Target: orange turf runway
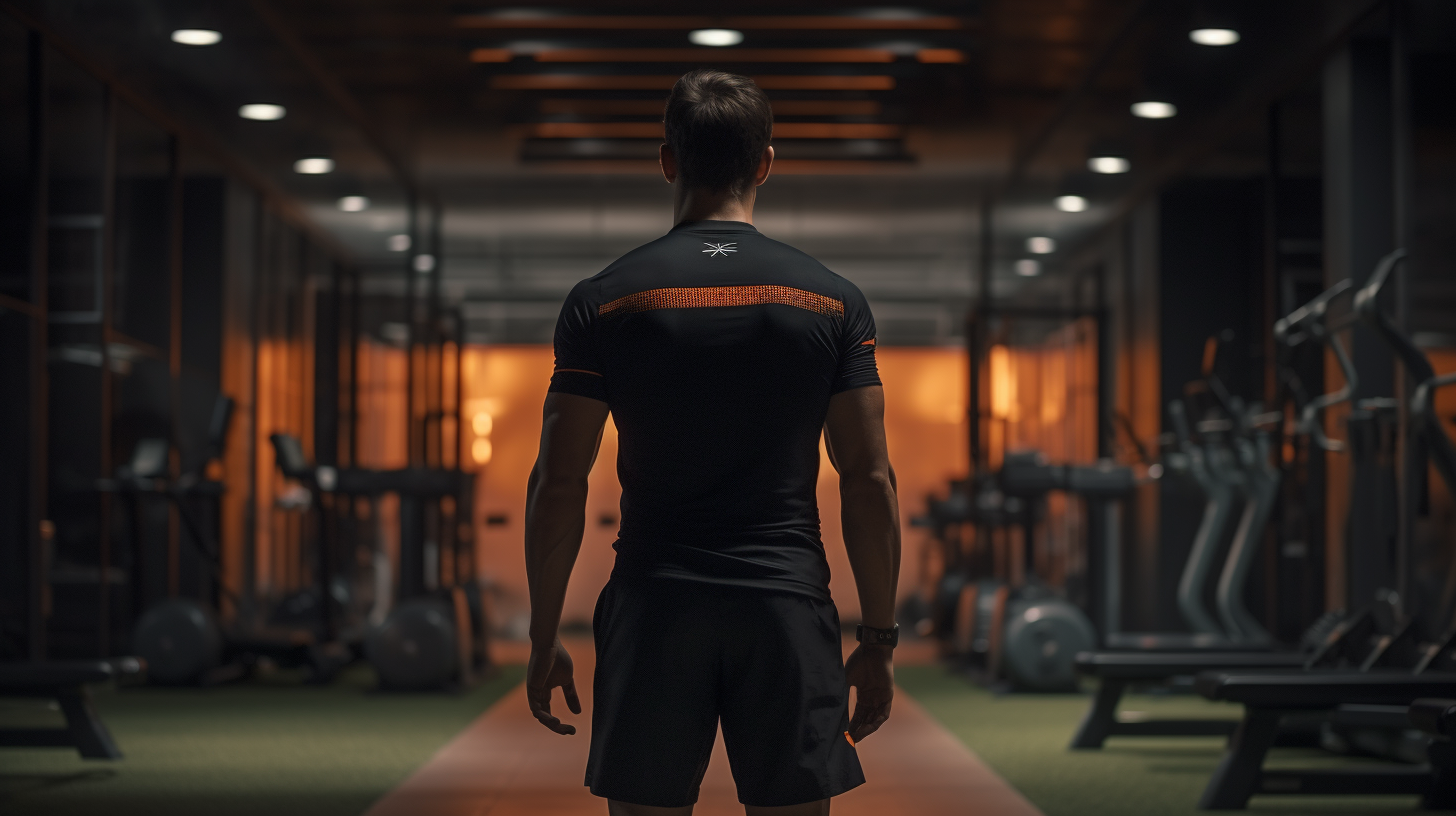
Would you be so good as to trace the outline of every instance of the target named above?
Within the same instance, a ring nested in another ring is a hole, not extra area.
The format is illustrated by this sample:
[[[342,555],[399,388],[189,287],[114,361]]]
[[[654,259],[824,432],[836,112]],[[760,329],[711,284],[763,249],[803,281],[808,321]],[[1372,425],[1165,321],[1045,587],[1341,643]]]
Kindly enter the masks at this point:
[[[376,803],[365,816],[600,816],[606,812],[605,802],[591,795],[582,784],[588,748],[587,731],[590,718],[590,682],[593,655],[589,640],[566,644],[573,657],[584,708],[583,715],[562,717],[579,728],[576,736],[558,736],[537,723],[527,709],[524,687],[515,689],[463,731],[401,785]],[[893,716],[882,729],[859,746],[868,784],[833,800],[834,816],[1040,816],[1036,809],[927,714],[903,692],[896,697]],[[705,778],[695,814],[706,816],[742,815],[720,737]]]

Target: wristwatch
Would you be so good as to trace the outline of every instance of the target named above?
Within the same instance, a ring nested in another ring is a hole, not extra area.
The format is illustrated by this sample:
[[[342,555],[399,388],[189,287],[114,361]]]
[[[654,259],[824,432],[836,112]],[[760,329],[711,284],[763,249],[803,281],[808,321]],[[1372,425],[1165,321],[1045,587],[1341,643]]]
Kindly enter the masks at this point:
[[[886,646],[893,648],[898,645],[899,633],[899,627],[897,623],[891,629],[879,629],[859,624],[856,630],[856,638],[858,642],[869,645]]]

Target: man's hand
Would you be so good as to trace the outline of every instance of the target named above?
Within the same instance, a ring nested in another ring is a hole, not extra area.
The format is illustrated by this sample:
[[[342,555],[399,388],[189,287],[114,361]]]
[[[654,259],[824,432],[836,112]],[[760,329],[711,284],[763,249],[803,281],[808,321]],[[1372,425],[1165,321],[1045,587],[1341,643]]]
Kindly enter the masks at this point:
[[[562,688],[564,699],[572,714],[580,714],[582,709],[574,684],[572,660],[558,639],[550,647],[539,649],[533,646],[529,660],[526,681],[527,696],[532,714],[545,726],[558,734],[571,735],[576,733],[576,728],[563,722],[551,714],[552,689],[558,687]]]
[[[849,737],[856,744],[877,730],[889,717],[894,690],[893,681],[892,648],[888,647],[860,644],[846,661],[845,670],[849,685],[856,689],[856,702],[849,726]]]

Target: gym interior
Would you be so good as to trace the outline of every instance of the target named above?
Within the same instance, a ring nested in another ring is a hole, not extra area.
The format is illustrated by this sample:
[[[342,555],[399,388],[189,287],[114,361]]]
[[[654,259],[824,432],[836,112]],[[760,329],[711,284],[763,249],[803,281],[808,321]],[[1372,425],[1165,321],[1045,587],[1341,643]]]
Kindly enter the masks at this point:
[[[757,228],[812,255],[863,289],[874,313],[904,542],[894,716],[860,748],[869,784],[835,800],[834,813],[1161,816],[1231,809],[1297,814],[1388,814],[1456,807],[1456,253],[1456,5],[1446,0],[926,0],[894,5],[465,0],[0,0],[0,810],[8,814],[582,814],[606,811],[581,785],[586,738],[551,735],[530,718],[521,684],[529,643],[522,519],[561,303],[574,284],[671,228],[671,194],[656,165],[665,93],[685,70],[710,66],[752,76],[773,102],[776,163],[758,198]],[[562,626],[583,677],[590,675],[592,606],[611,569],[619,516],[615,429],[609,424],[590,483],[585,536]],[[818,485],[824,544],[848,649],[860,614],[840,532],[839,494],[826,454]],[[741,813],[722,753],[709,766],[698,813]]]

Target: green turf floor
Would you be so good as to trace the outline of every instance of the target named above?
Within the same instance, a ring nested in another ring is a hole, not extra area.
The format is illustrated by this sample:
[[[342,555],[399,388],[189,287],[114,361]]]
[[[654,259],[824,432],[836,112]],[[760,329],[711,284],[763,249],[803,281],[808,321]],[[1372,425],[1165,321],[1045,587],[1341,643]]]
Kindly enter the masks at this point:
[[[97,705],[126,757],[116,762],[81,760],[74,751],[13,749],[0,751],[0,814],[14,816],[358,816],[376,799],[395,786],[521,679],[524,669],[511,665],[489,681],[461,694],[404,694],[375,692],[372,674],[365,666],[349,670],[330,686],[307,686],[285,672],[263,680],[208,689],[131,688],[98,692]],[[62,721],[41,701],[0,699],[0,725],[36,727]]]
[[[81,760],[71,751],[7,749],[0,753],[0,814],[7,816],[356,816],[402,780],[521,679],[521,667],[506,667],[497,678],[463,694],[390,694],[374,692],[371,672],[360,666],[326,687],[305,686],[289,675],[211,689],[132,688],[99,692],[97,703],[127,757],[117,763]],[[1079,695],[994,695],[937,666],[898,668],[899,684],[1048,816],[1194,816],[1196,799],[1223,752],[1218,738],[1112,739],[1102,751],[1070,752],[1065,748],[1090,699]],[[1250,811],[1295,816],[1377,816],[1417,812],[1414,797],[1263,797],[1255,797]],[[1154,716],[1236,715],[1237,710],[1186,696],[1131,696],[1124,707]],[[59,724],[59,714],[34,701],[0,700],[0,726]],[[1320,752],[1289,750],[1276,751],[1279,764],[1324,764],[1349,762]]]
[[[896,682],[1048,816],[1205,816],[1194,804],[1223,753],[1222,738],[1113,738],[1099,751],[1068,751],[1067,746],[1091,699],[1082,695],[995,695],[938,666],[897,667]],[[1378,816],[1420,812],[1416,797],[1296,797],[1256,796],[1249,812],[1301,816]],[[1124,711],[1139,711],[1151,717],[1237,716],[1241,709],[1185,695],[1131,696],[1124,702]],[[1314,750],[1276,749],[1269,760],[1271,765],[1305,766],[1354,764],[1360,762]]]

